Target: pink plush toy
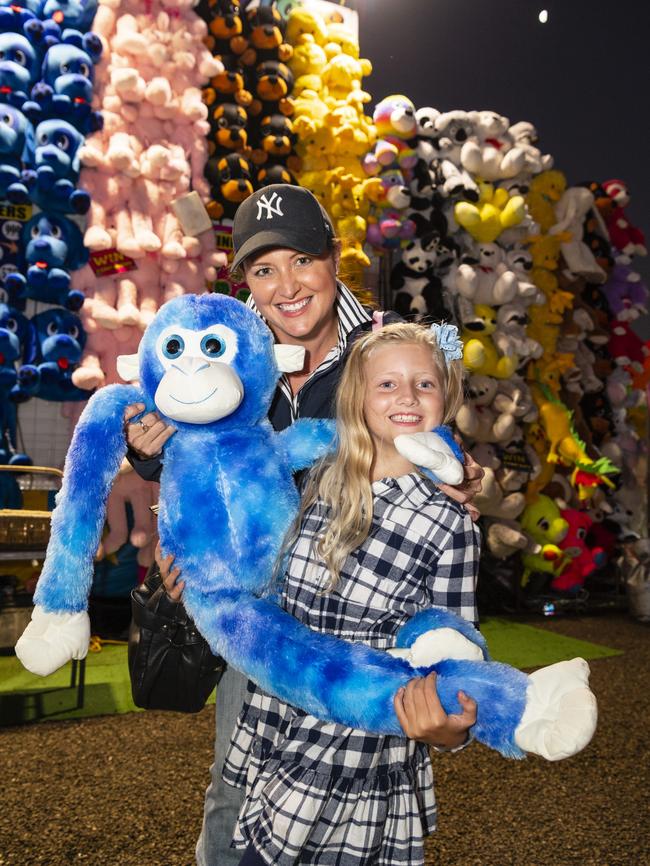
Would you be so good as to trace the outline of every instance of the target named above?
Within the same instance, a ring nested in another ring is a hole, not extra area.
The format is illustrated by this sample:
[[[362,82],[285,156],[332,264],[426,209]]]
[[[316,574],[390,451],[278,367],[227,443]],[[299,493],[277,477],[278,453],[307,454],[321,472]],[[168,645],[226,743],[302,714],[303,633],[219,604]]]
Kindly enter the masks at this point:
[[[96,279],[89,268],[75,278],[78,287],[84,286],[90,300],[88,311],[98,325],[114,330],[127,326],[145,328],[163,301],[180,292],[201,292],[227,258],[216,251],[212,229],[183,228],[173,204],[193,189],[205,203],[209,200],[209,189],[203,172],[207,158],[207,109],[201,99],[202,87],[224,67],[206,48],[207,26],[193,11],[194,0],[151,0],[144,9],[137,0],[101,0],[98,15],[98,33],[106,48],[97,74],[97,100],[105,121],[103,130],[88,138],[80,153],[83,166],[82,181],[93,197],[84,241],[91,251],[116,251],[135,261],[137,269]]]

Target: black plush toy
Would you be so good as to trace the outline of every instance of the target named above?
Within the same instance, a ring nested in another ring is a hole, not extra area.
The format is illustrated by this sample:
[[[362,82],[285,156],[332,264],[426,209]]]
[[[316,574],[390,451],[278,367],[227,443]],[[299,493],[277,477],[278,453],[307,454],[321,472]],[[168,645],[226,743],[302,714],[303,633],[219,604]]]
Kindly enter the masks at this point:
[[[242,56],[242,61],[247,65],[254,65],[267,60],[286,61],[290,59],[293,53],[293,47],[284,41],[284,35],[286,31],[286,23],[274,5],[264,5],[260,4],[246,13],[246,34],[249,46]]]
[[[209,214],[214,220],[223,218],[232,219],[239,204],[253,192],[253,174],[250,162],[238,153],[230,153],[223,157],[209,159],[204,173],[211,187],[212,198],[207,208]]]
[[[294,83],[294,77],[287,65],[278,61],[270,60],[261,63],[256,67],[252,82],[250,86],[254,94],[254,98],[249,110],[252,115],[269,114],[279,112],[287,116],[292,116],[294,109],[293,101],[290,97]]]
[[[202,96],[204,103],[210,107],[224,102],[237,104],[246,107],[252,102],[252,94],[244,87],[244,75],[239,63],[239,59],[234,55],[224,55],[221,59],[224,69],[210,80],[209,86],[203,89]]]
[[[206,41],[207,46],[214,56],[223,58],[229,54],[240,55],[248,48],[248,43],[243,34],[243,23],[240,11],[240,0],[201,0],[196,12],[206,21],[210,35]]]
[[[209,115],[212,131],[211,139],[209,145],[209,151],[211,146],[211,153],[216,153],[220,151],[230,151],[247,152],[248,133],[246,128],[248,117],[246,110],[241,106],[234,103],[224,102],[212,108]]]

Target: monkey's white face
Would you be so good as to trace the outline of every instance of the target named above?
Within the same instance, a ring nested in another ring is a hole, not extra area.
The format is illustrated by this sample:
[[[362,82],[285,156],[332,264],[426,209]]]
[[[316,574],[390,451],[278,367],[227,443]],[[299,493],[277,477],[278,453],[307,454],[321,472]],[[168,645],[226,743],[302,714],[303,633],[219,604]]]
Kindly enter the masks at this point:
[[[237,373],[231,365],[237,354],[237,334],[225,325],[218,324],[199,332],[176,326],[170,326],[161,333],[156,343],[156,353],[165,370],[154,397],[156,406],[169,419],[195,424],[204,424],[226,417],[236,410],[245,395],[243,385]]]

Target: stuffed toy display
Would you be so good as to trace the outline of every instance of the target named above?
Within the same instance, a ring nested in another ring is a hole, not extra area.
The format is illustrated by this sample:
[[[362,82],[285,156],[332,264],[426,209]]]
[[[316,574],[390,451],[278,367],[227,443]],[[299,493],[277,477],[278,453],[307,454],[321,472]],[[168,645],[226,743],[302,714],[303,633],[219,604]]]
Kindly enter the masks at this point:
[[[168,445],[161,479],[159,529],[163,551],[173,554],[185,577],[185,605],[214,651],[280,698],[339,723],[389,733],[401,733],[393,707],[393,693],[416,673],[437,670],[439,695],[448,712],[458,708],[455,696],[459,687],[478,701],[479,713],[474,730],[476,738],[508,756],[521,757],[527,750],[555,760],[580,751],[592,736],[596,720],[596,701],[587,686],[588,666],[580,659],[543,669],[529,676],[500,663],[488,661],[484,639],[465,620],[436,607],[416,615],[400,629],[396,656],[311,631],[263,596],[283,535],[298,504],[291,472],[309,465],[332,445],[333,429],[329,422],[302,420],[276,435],[265,417],[280,373],[275,359],[284,347],[274,345],[271,333],[255,314],[235,300],[221,295],[183,296],[165,305],[143,336],[137,358],[124,359],[122,370],[129,379],[138,378],[143,385],[103,387],[91,400],[76,429],[67,461],[64,484],[55,509],[48,555],[36,591],[33,619],[15,648],[20,659],[31,670],[46,675],[72,657],[85,656],[88,644],[88,618],[85,610],[94,554],[100,540],[107,494],[125,452],[122,414],[125,406],[139,399],[177,425],[178,431]],[[404,453],[423,452],[439,479],[459,478],[451,436],[428,434],[405,438]],[[215,486],[214,475],[196,472],[198,454],[213,465],[216,452],[222,481]],[[204,511],[224,526],[217,540],[196,516]],[[300,369],[303,361],[290,346],[281,368]],[[273,489],[273,509],[259,509]],[[180,507],[176,490],[192,491]],[[80,484],[87,492],[82,505],[75,492]],[[185,399],[180,402],[175,395],[181,385]]]
[[[204,46],[209,27],[187,5],[171,0],[156,0],[145,9],[134,3],[99,3],[93,29],[104,48],[97,70],[96,94],[104,120],[103,130],[87,138],[79,153],[82,169],[80,182],[92,197],[84,240],[91,253],[90,263],[102,284],[96,291],[86,271],[73,280],[90,288],[91,311],[97,311],[99,325],[113,329],[135,325],[143,330],[181,280],[185,282],[185,291],[200,291],[227,259],[217,251],[206,208],[211,192],[203,174],[208,155],[208,109],[201,100],[202,88],[225,68]]]

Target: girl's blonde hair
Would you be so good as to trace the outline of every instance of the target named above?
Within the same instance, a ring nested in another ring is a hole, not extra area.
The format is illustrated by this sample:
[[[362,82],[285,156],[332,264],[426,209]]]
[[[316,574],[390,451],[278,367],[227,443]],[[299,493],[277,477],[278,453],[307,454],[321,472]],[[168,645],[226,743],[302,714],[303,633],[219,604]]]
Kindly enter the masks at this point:
[[[430,349],[445,392],[445,412],[443,423],[452,422],[463,401],[463,360],[447,361],[438,345],[435,334],[429,327],[411,323],[394,323],[364,335],[354,343],[347,359],[337,391],[336,408],[338,447],[334,454],[322,460],[311,470],[304,488],[299,512],[286,538],[279,563],[297,539],[305,512],[320,498],[324,504],[329,523],[324,533],[316,542],[315,551],[331,574],[328,590],[335,589],[343,563],[350,552],[364,542],[370,531],[373,513],[373,499],[370,479],[375,450],[363,413],[366,380],[365,365],[370,354],[378,347],[399,344],[423,345]]]

